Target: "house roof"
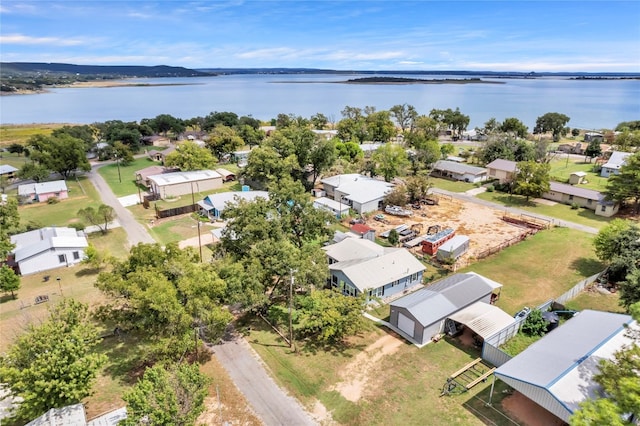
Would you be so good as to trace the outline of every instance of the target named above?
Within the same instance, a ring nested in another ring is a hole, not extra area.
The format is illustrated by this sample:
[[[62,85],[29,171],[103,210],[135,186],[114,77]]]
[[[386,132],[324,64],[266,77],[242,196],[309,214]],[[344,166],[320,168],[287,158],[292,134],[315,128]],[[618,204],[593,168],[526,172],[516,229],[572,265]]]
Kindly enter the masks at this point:
[[[48,193],[57,192],[67,191],[67,186],[64,180],[36,183],[23,184],[18,186],[18,195],[23,196],[28,196],[34,194],[44,194]]]
[[[500,159],[496,159],[490,163],[485,167],[488,169],[494,169],[503,171],[508,172],[515,172],[517,168],[517,163],[513,161],[509,160]]]
[[[551,181],[550,184],[550,191],[571,195],[582,198],[589,199],[597,201],[604,199],[604,195],[598,191],[567,184]]]
[[[346,203],[341,203],[332,199],[325,197],[320,197],[313,201],[314,206],[327,207],[333,211],[341,213],[344,212],[348,212],[350,206]]]
[[[584,310],[530,346],[524,351],[501,366],[494,373],[499,378],[509,378],[545,389],[558,401],[572,413],[582,401],[594,397],[599,387],[593,380],[593,376],[599,371],[598,364],[601,359],[611,359],[615,352],[633,341],[626,334],[626,327],[634,322],[631,316],[590,310]]]
[[[8,165],[2,164],[4,165],[0,165],[0,175],[5,174],[7,174],[18,171],[18,169],[10,165]]]
[[[331,264],[329,269],[342,271],[345,275],[356,287],[361,292],[371,289],[380,287],[410,275],[423,271],[427,268],[409,252],[405,249],[397,248],[390,251],[386,251],[383,255],[363,260],[359,259],[354,259]],[[369,240],[351,239],[346,239],[335,245],[350,241],[367,241]]]
[[[57,249],[68,248],[84,248],[88,247],[88,242],[83,232],[72,228],[62,227],[49,227],[14,235],[10,237],[12,243],[15,244],[14,252],[16,263],[25,260],[43,252]]]
[[[366,176],[358,174],[342,174],[323,179],[321,182],[333,187],[338,191],[345,194],[345,198],[361,204],[369,202],[378,199],[382,199],[393,188],[393,184],[375,179],[370,178]]]
[[[613,151],[611,155],[606,164],[602,166],[603,168],[616,169],[620,169],[625,163],[626,158],[633,154],[627,152]]]
[[[215,170],[218,173],[224,178],[228,177],[229,176],[234,176],[237,174],[235,173],[223,168],[219,168]]]
[[[350,227],[350,231],[357,233],[364,234],[374,229],[364,224],[362,224],[356,223]]]
[[[434,164],[434,169],[439,170],[445,171],[458,174],[464,174],[479,175],[486,174],[487,170],[484,168],[472,166],[454,161],[443,160],[439,160]]]
[[[457,235],[452,238],[444,243],[438,249],[447,252],[453,252],[457,248],[469,242],[469,237],[462,235]]]
[[[363,260],[378,257],[384,255],[387,251],[393,249],[383,247],[369,240],[357,239],[346,239],[346,240],[321,248],[326,251],[327,256],[339,262],[350,260]]]
[[[27,426],[82,426],[87,425],[84,406],[81,402],[77,404],[71,405],[59,408],[52,408],[37,418],[28,423]]]
[[[197,203],[207,211],[214,209],[221,211],[226,207],[227,203],[234,203],[241,199],[243,200],[250,201],[260,198],[269,199],[269,194],[265,191],[230,191],[232,192],[227,192],[212,194],[207,196],[202,200]]]
[[[140,179],[145,180],[150,176],[167,173],[172,173],[180,170],[177,168],[167,168],[163,166],[159,165],[154,165],[142,169],[135,172],[135,176],[140,176]]]
[[[414,293],[391,302],[391,306],[406,307],[416,319],[424,326],[428,325],[447,317],[453,313],[470,304],[475,302],[492,293],[495,288],[500,288],[501,284],[475,273],[465,273],[450,276]]]
[[[151,180],[158,186],[163,186],[207,180],[211,179],[222,178],[220,174],[212,170],[200,170],[196,171],[174,172],[148,176],[147,179]]]

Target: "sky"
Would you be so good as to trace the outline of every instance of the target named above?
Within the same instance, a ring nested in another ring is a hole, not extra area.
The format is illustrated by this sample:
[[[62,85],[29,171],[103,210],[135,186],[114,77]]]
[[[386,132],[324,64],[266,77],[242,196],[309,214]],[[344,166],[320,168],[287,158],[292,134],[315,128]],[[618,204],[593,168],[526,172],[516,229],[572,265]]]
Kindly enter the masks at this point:
[[[391,0],[309,1],[234,0],[206,1],[97,1],[49,0],[31,1],[1,0],[0,5],[0,61],[5,62],[55,62],[91,65],[167,65],[191,68],[312,68],[346,70],[470,70],[544,72],[640,72],[640,1],[530,1],[508,0],[482,1],[395,1]]]

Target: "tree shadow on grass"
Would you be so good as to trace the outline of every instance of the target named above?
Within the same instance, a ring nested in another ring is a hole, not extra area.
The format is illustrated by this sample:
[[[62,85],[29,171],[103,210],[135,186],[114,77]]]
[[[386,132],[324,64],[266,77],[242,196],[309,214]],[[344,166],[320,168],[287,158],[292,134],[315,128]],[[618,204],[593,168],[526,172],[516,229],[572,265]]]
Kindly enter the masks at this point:
[[[520,196],[505,194],[495,195],[494,198],[495,202],[501,203],[508,207],[535,207],[538,205],[532,200],[527,201],[524,197]]]
[[[583,277],[588,277],[603,271],[605,269],[605,265],[596,259],[580,257],[580,258],[573,260],[571,264],[571,268],[579,272]]]
[[[9,293],[5,294],[4,293],[1,297],[0,295],[0,304],[4,303],[17,299],[17,293],[15,298]]]

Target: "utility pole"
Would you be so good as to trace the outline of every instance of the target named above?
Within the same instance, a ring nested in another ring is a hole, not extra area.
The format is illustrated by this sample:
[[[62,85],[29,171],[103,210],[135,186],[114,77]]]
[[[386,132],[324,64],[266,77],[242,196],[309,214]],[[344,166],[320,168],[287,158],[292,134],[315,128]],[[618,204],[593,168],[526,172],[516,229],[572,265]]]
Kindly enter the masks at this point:
[[[289,298],[289,344],[291,349],[293,346],[293,340],[292,317],[292,297],[293,293],[294,275],[295,270],[292,269],[290,272]]]
[[[199,219],[197,219],[198,236],[199,246],[199,253],[200,263],[204,262],[203,261],[202,250],[201,238],[201,234],[200,231],[201,223]]]

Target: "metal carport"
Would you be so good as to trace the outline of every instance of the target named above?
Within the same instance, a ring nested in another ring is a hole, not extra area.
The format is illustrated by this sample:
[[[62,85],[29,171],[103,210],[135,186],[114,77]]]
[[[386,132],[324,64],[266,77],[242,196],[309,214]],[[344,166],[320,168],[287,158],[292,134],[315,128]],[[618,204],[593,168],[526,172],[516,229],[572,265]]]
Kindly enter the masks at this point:
[[[479,335],[484,339],[489,337],[511,324],[516,320],[498,307],[479,301],[459,311],[452,314],[448,318],[456,322],[463,324]]]

